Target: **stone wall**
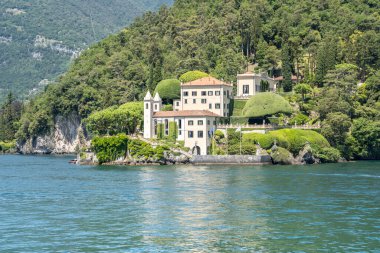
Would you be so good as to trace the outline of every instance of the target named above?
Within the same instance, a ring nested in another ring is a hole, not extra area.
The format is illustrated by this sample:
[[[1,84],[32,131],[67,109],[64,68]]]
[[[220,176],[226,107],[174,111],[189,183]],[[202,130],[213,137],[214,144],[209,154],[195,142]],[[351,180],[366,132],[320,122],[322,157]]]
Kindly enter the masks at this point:
[[[226,155],[222,156],[222,155],[218,156],[208,155],[206,156],[194,156],[190,161],[191,163],[196,164],[245,164],[249,165],[254,164],[272,164],[272,160],[270,156],[268,155],[258,155],[260,156],[252,155]]]

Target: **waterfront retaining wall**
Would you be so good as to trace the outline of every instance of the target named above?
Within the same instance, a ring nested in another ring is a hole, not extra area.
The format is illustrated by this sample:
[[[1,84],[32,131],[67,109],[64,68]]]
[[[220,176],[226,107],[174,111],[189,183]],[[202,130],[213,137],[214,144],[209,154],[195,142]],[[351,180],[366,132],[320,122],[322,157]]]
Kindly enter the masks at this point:
[[[193,156],[193,157],[190,161],[191,163],[196,164],[245,164],[249,165],[254,164],[272,164],[272,160],[270,156],[268,155],[221,155],[217,156],[213,155],[207,155],[203,156]]]

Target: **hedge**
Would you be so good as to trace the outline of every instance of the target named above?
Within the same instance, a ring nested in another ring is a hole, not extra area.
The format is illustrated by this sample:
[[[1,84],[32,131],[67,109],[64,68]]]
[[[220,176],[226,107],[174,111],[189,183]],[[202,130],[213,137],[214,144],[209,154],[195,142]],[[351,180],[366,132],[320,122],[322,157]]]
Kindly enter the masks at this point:
[[[179,80],[184,83],[190,82],[204,77],[208,77],[209,75],[207,73],[200,71],[190,71],[180,76]]]
[[[242,111],[242,116],[246,117],[257,118],[273,115],[280,113],[288,114],[292,113],[292,109],[288,101],[279,95],[269,92],[263,92],[265,93],[260,93],[254,96],[248,100]]]
[[[276,139],[278,146],[285,148],[292,152],[295,155],[297,155],[301,149],[305,146],[306,142],[310,143],[311,147],[314,149],[330,147],[329,142],[320,134],[312,130],[290,129],[282,129],[280,130],[272,131],[267,134],[269,134]]]
[[[157,84],[156,88],[154,92],[154,93],[158,93],[163,100],[166,101],[180,98],[180,81],[177,79],[165,79],[167,80],[163,80]]]
[[[274,137],[269,134],[251,133],[247,133],[249,134],[243,134],[243,142],[252,142],[258,144],[260,144],[261,147],[265,149],[269,149],[273,146],[275,139]]]

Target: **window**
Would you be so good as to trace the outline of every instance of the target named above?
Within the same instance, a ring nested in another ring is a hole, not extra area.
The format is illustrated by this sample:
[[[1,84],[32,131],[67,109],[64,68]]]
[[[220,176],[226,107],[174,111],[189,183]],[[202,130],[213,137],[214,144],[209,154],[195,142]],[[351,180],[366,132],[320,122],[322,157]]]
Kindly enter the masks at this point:
[[[157,104],[155,104],[155,110],[159,109],[158,108]]]
[[[182,132],[183,131],[179,130],[179,134],[177,135],[181,136],[182,134]]]
[[[207,125],[210,125],[210,120],[207,120]]]
[[[177,100],[176,105],[177,106],[179,106],[179,102]]]
[[[215,109],[220,109],[220,103],[216,103],[215,105]]]
[[[203,125],[204,121],[202,120],[198,120],[198,125]]]
[[[183,96],[188,96],[188,92],[186,90],[184,93],[183,91]]]
[[[215,91],[215,96],[220,96],[220,91]]]
[[[231,97],[230,96],[230,91],[228,89],[227,94],[227,98]]]
[[[146,109],[149,109],[149,103],[146,103]]]
[[[216,121],[213,121],[213,124],[216,125]]]
[[[168,135],[169,133],[169,124],[168,119],[165,119],[165,135]]]
[[[206,91],[202,91],[201,94],[202,96],[206,96],[207,92],[206,94]]]
[[[197,96],[197,91],[193,91],[192,94],[192,96]]]
[[[201,99],[201,103],[204,104],[208,103],[207,102],[207,100],[205,99]]]
[[[212,104],[209,104],[209,109],[212,109]]]
[[[228,95],[227,94],[225,90],[224,92],[224,96]]]
[[[255,91],[258,92],[260,91],[260,86],[258,85],[255,86]]]
[[[193,99],[193,104],[196,104],[196,99]]]
[[[198,131],[198,138],[203,138],[203,131]]]
[[[188,123],[189,126],[195,125],[194,124],[193,120],[189,120]]]
[[[188,136],[189,138],[193,138],[194,136],[194,135],[193,131],[188,131]]]
[[[182,120],[178,120],[178,128],[181,129],[182,129]]]
[[[184,99],[184,103],[187,104],[188,103],[187,99]]]
[[[243,85],[243,94],[249,94],[249,85]]]
[[[230,107],[230,104],[227,104],[227,109],[231,108]]]
[[[213,91],[208,91],[208,96],[213,96]]]
[[[226,109],[226,104],[225,105],[224,103],[223,108]]]

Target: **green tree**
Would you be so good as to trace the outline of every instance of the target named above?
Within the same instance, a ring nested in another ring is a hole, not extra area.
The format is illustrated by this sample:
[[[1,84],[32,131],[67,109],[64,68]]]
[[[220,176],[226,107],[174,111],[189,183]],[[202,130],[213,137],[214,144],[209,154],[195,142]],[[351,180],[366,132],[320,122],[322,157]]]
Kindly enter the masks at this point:
[[[348,146],[346,145],[350,128],[351,128],[351,121],[350,117],[344,114],[339,112],[334,112],[336,113],[331,113],[327,115],[326,119],[322,123],[322,127],[321,132],[324,137],[329,141],[331,145],[338,148],[346,158],[350,158],[347,150]]]
[[[320,87],[323,86],[324,81],[325,77],[329,70],[333,70],[335,68],[337,55],[337,45],[336,40],[330,37],[328,37],[323,40],[318,49],[317,55],[316,70],[316,76],[315,81]]]
[[[312,92],[312,89],[310,85],[309,84],[299,83],[301,84],[297,84],[294,88],[294,91],[299,94],[301,94],[303,102],[304,100],[305,102],[305,99],[306,95]]]
[[[289,47],[287,43],[284,43],[283,47],[282,48],[282,73],[284,78],[283,81],[283,88],[285,92],[288,92],[292,90],[292,65],[290,57],[290,52]]]

